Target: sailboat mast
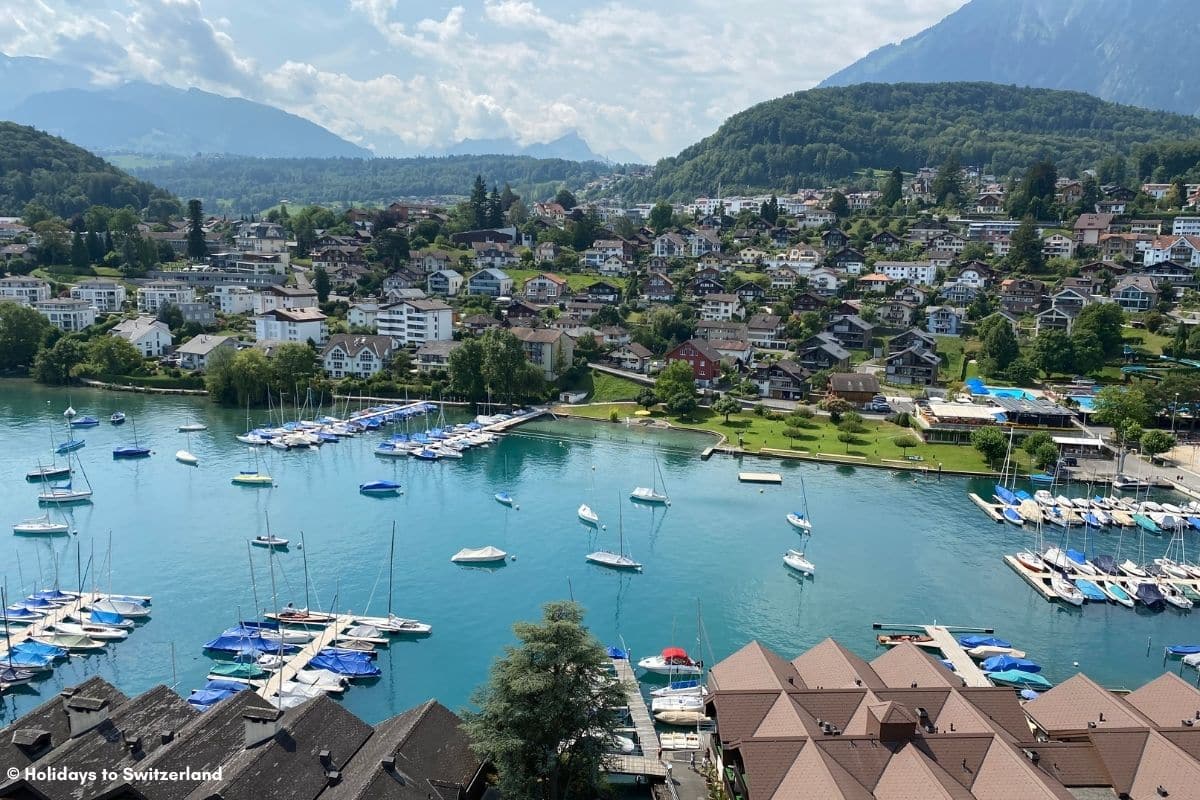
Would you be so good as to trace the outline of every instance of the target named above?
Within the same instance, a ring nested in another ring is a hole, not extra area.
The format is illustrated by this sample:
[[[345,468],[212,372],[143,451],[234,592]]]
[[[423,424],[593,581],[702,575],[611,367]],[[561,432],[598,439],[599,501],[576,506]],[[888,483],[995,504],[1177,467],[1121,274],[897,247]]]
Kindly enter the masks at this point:
[[[259,605],[256,586],[255,575],[253,567],[251,544],[248,539],[246,545],[247,546],[248,562],[255,608],[255,613],[258,613]]]
[[[393,610],[393,579],[394,557],[395,531],[395,523],[394,519],[392,523],[391,540],[389,554],[389,573],[388,596],[388,606],[387,615],[390,620]]]
[[[309,582],[307,558],[307,549],[304,537],[304,532],[300,530],[301,542],[301,546],[303,554],[302,562],[303,562],[304,587],[305,591],[305,608],[310,610],[309,595]]]
[[[3,587],[0,587],[0,607],[5,609],[3,616],[4,622],[4,633],[6,648],[6,655],[11,654],[11,642],[7,614],[7,584],[5,580]]]

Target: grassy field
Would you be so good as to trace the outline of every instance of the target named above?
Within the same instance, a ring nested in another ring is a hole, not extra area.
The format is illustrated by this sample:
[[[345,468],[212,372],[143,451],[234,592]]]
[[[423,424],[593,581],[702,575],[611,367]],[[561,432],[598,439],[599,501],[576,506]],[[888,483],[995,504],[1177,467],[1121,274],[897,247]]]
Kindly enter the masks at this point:
[[[1143,349],[1154,355],[1162,355],[1163,347],[1173,341],[1170,337],[1139,328],[1125,327],[1122,331],[1124,342],[1133,347]]]
[[[591,372],[593,387],[589,400],[593,402],[613,402],[634,400],[645,387],[628,379],[601,372]]]
[[[567,280],[568,285],[573,292],[577,292],[598,281],[603,281],[619,287],[623,292],[626,285],[626,278],[606,278],[594,273],[567,273],[559,275]],[[507,268],[503,271],[514,280],[514,292],[520,291],[525,281],[550,270],[518,269],[511,269]]]
[[[936,336],[938,353],[947,358],[947,363],[941,370],[940,376],[943,383],[951,383],[960,381],[961,377],[966,348],[964,340],[957,336]]]
[[[797,438],[791,439],[784,435],[785,425],[783,420],[772,421],[749,412],[732,414],[727,424],[721,415],[714,415],[707,409],[700,409],[693,418],[685,420],[669,415],[659,407],[653,410],[652,417],[664,419],[675,425],[705,430],[724,435],[730,444],[736,445],[741,434],[743,447],[749,451],[756,452],[764,448],[776,450],[849,457],[862,463],[885,465],[889,461],[898,461],[914,466],[925,466],[935,469],[940,465],[947,470],[982,472],[992,471],[973,447],[942,444],[924,444],[905,450],[896,445],[896,440],[907,434],[908,430],[887,422],[866,422],[864,432],[855,435],[853,442],[843,442],[838,439],[840,432],[826,416],[812,419]],[[607,421],[615,408],[622,419],[633,416],[638,407],[631,403],[611,403],[563,410],[567,413]],[[1023,453],[1017,453],[1019,468],[1027,470],[1028,464]],[[920,462],[908,462],[905,456],[921,456]]]

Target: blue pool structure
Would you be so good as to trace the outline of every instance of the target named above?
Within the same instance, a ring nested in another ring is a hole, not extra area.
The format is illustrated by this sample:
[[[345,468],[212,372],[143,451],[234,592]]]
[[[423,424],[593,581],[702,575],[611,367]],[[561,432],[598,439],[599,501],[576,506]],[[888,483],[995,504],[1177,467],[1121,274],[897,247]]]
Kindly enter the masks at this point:
[[[1094,411],[1094,395],[1069,395],[1070,399],[1076,402],[1079,411],[1086,413],[1090,413]]]
[[[1037,399],[1030,391],[1016,387],[1001,387],[987,386],[979,378],[973,378],[966,381],[966,386],[973,395],[989,395],[997,397],[1031,400]]]

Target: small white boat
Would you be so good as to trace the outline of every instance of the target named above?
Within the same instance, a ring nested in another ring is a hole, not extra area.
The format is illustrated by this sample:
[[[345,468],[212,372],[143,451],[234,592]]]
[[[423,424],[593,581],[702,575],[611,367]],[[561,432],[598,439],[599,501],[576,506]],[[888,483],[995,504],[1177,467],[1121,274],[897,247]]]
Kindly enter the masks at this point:
[[[67,622],[58,622],[53,627],[59,633],[88,637],[97,640],[121,640],[127,638],[129,632],[124,629],[105,626]]]
[[[1082,606],[1085,598],[1082,592],[1073,584],[1065,579],[1059,573],[1055,572],[1051,574],[1051,588],[1055,595],[1062,601],[1074,606]]]
[[[634,570],[640,571],[643,565],[630,557],[619,553],[614,553],[610,551],[596,551],[586,555],[586,560],[595,564],[615,569]]]
[[[89,605],[91,610],[118,614],[123,617],[132,618],[150,617],[151,610],[146,606],[134,601],[114,598],[103,598]]]
[[[1121,572],[1132,577],[1141,578],[1145,578],[1149,577],[1148,573],[1138,565],[1129,559],[1127,559],[1117,566]]]
[[[1189,610],[1194,606],[1193,601],[1183,595],[1179,589],[1169,582],[1165,581],[1158,581],[1158,587],[1165,601],[1169,604],[1181,610]]]
[[[1055,497],[1055,499],[1060,507],[1065,509],[1069,509],[1074,507],[1071,499],[1064,495],[1060,495]]]
[[[636,748],[636,744],[632,738],[615,734],[610,734],[610,741],[613,748],[624,754],[631,754],[635,752]]]
[[[594,526],[599,524],[599,517],[587,504],[581,504],[579,507],[577,512],[579,519],[586,523]]]
[[[314,687],[327,694],[339,694],[345,691],[348,685],[348,679],[329,670],[314,668],[304,668],[296,671],[293,681],[304,685]]]
[[[665,711],[654,714],[654,717],[657,721],[664,724],[685,727],[693,727],[700,724],[710,722],[710,718],[705,715],[703,711]]]
[[[677,695],[653,698],[651,702],[651,709],[652,713],[671,711],[702,711],[705,704],[705,698],[697,695]]]
[[[997,655],[1006,655],[1016,658],[1024,658],[1027,654],[1023,651],[1009,647],[1003,647],[991,645],[981,645],[965,651],[973,658],[979,660],[985,659]]]
[[[451,557],[451,561],[455,563],[489,563],[504,562],[507,558],[507,553],[491,545],[480,548],[464,548]]]
[[[1120,582],[1110,579],[1096,582],[1104,593],[1114,602],[1127,607],[1132,607],[1136,604],[1133,597]]]
[[[33,641],[50,646],[59,647],[71,651],[82,651],[97,650],[105,648],[105,643],[88,636],[54,632],[50,632],[39,635],[32,636]]]
[[[38,502],[46,504],[68,504],[88,500],[92,497],[93,493],[91,489],[73,488],[69,485],[66,486],[53,486],[46,489],[38,495]]]
[[[1189,571],[1183,568],[1170,559],[1166,558],[1156,558],[1152,562],[1160,567],[1164,573],[1170,577],[1185,579],[1193,578]]]
[[[1044,507],[1054,507],[1058,505],[1058,503],[1048,490],[1042,489],[1034,492],[1034,500]]]
[[[789,513],[786,517],[789,524],[798,529],[805,532],[812,532],[812,524],[804,515],[796,513]]]
[[[1021,551],[1016,554],[1015,557],[1019,563],[1031,570],[1038,572],[1043,572],[1047,570],[1047,565],[1039,555],[1028,551]]]
[[[684,681],[671,682],[668,686],[652,690],[651,697],[666,697],[682,695],[687,695],[702,696],[707,695],[707,689],[698,680],[688,680]]]
[[[383,633],[396,634],[414,634],[425,635],[431,633],[432,629],[431,625],[412,619],[403,618],[393,615],[385,617],[354,617],[357,622],[374,626]]]
[[[252,545],[273,549],[286,548],[289,544],[289,540],[285,538],[276,536],[272,534],[266,535],[258,535],[250,540]]]
[[[703,667],[691,659],[683,648],[675,647],[668,647],[663,650],[661,654],[654,656],[649,656],[639,660],[636,665],[647,672],[665,675],[700,675]]]
[[[1164,511],[1177,516],[1185,514],[1185,510],[1174,504],[1165,502],[1160,504]]]
[[[799,573],[810,576],[815,574],[815,566],[812,562],[805,558],[804,553],[790,548],[783,556],[783,561],[785,565]]]
[[[205,431],[208,429],[206,425],[199,423],[189,423],[178,426],[178,432],[196,432]]]
[[[13,529],[14,533],[23,534],[55,534],[68,533],[70,529],[69,525],[64,522],[55,522],[50,519],[48,514],[43,516],[30,519],[14,524]]]
[[[1160,513],[1164,512],[1163,506],[1153,501],[1146,500],[1141,503],[1141,509],[1143,513],[1149,512]]]
[[[198,458],[193,454],[186,450],[182,449],[176,452],[175,457],[177,461],[186,465],[198,466]]]
[[[636,487],[630,494],[631,499],[642,502],[650,503],[663,504],[669,503],[669,497],[665,494],[661,493],[650,487]]]
[[[1071,501],[1072,505],[1077,509],[1082,510],[1088,510],[1090,507],[1090,501],[1086,498],[1072,498]]]

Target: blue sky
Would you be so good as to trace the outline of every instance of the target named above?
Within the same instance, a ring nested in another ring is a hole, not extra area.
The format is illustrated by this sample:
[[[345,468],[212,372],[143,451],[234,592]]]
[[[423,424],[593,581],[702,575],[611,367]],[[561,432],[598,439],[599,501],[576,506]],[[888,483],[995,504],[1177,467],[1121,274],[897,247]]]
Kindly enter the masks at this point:
[[[7,24],[0,32],[0,50],[8,54],[42,56],[89,68],[98,84],[141,79],[247,97],[299,114],[382,154],[410,153],[468,138],[512,137],[524,143],[545,141],[577,129],[598,153],[627,147],[649,160],[673,153],[712,132],[725,118],[751,104],[810,86],[876,47],[913,35],[962,5],[963,0],[669,0],[637,3],[620,0],[463,0],[459,2],[387,0],[0,0]]]

